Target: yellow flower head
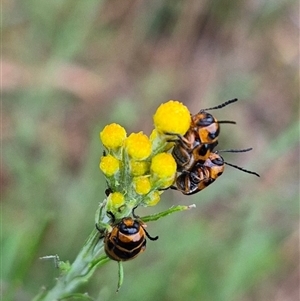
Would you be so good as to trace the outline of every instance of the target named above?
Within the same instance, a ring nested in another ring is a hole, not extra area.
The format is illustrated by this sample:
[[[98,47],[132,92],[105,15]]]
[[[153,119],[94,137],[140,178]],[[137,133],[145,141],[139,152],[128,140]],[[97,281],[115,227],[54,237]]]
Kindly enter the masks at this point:
[[[134,184],[135,190],[138,194],[143,195],[148,194],[151,188],[151,184],[149,178],[150,177],[141,176],[143,177],[138,177],[134,178]]]
[[[133,176],[141,176],[147,173],[150,167],[148,162],[144,161],[140,161],[130,160],[130,171]]]
[[[125,204],[125,199],[123,194],[119,192],[113,192],[108,196],[107,203],[107,211],[114,212],[118,209],[123,205]]]
[[[132,133],[125,141],[125,147],[129,156],[133,159],[138,160],[143,160],[147,158],[148,158],[151,153],[151,144],[149,139],[146,135],[141,132],[137,133]]]
[[[171,100],[166,103],[161,104],[154,115],[154,125],[158,132],[163,133],[171,133],[183,135],[187,132],[190,126],[191,120],[191,116],[189,111],[186,106],[177,101]]]
[[[104,127],[104,128],[100,134],[100,140],[102,141],[103,145],[109,149],[115,149],[121,146],[126,137],[126,132],[124,128],[118,124],[114,123],[113,123]]]
[[[169,153],[159,153],[159,154],[153,157],[152,160],[150,168],[152,173],[153,174],[160,179],[166,179],[173,178],[176,172],[177,167],[176,162],[172,155]]]
[[[114,157],[110,155],[106,155],[108,156],[102,156],[100,160],[100,164],[99,166],[102,171],[105,175],[109,177],[113,175],[119,170],[120,162]]]

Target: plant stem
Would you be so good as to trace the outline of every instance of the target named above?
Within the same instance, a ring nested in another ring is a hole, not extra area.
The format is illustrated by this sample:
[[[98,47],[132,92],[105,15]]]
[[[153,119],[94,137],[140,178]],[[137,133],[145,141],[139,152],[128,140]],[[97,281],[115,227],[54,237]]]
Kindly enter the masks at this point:
[[[191,205],[187,205],[189,206],[183,205],[173,206],[170,208],[164,211],[154,214],[142,217],[141,220],[144,222],[155,221],[161,218],[176,212],[178,212],[191,209],[196,207],[195,203]]]
[[[95,228],[88,238],[85,244],[75,260],[68,270],[63,272],[63,274],[59,277],[55,286],[51,290],[42,293],[37,296],[32,300],[37,301],[49,301],[60,300],[64,298],[70,297],[75,290],[89,279],[93,274],[96,268],[103,265],[110,260],[105,254],[103,248],[103,240],[99,240],[99,233]]]
[[[32,301],[52,301],[65,299],[74,296],[80,296],[77,292],[75,295],[75,290],[79,288],[83,283],[87,282],[97,268],[103,265],[110,260],[105,253],[103,239],[99,239],[99,231],[95,228],[89,236],[82,249],[75,260],[72,265],[66,268],[67,264],[59,261],[58,265],[62,272],[62,274],[58,279],[56,284],[51,290],[42,292],[35,297]],[[180,206],[174,206],[166,210],[159,213],[143,217],[142,219],[144,222],[157,220],[172,213],[187,210],[195,207],[195,205],[184,206],[178,205]],[[106,203],[105,202],[101,204],[96,213],[96,220],[98,220],[97,225],[106,225],[106,221],[107,217],[103,214],[103,209]],[[122,284],[123,280],[123,269],[122,262],[119,262],[119,274],[118,291]],[[87,295],[81,295],[83,297],[87,298]]]

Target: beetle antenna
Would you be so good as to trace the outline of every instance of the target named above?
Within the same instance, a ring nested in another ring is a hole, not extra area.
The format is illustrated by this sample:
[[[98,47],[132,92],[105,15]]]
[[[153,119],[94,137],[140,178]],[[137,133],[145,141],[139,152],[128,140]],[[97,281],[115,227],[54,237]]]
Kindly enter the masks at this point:
[[[260,175],[258,173],[251,171],[245,169],[236,165],[234,165],[230,163],[224,161],[225,164],[237,169],[243,171],[243,172],[255,175],[258,177],[260,177]]]
[[[214,153],[228,152],[235,153],[239,153],[251,151],[253,148],[247,148],[245,149],[230,149],[218,150]]]
[[[154,241],[158,239],[159,237],[158,236],[152,237],[151,237],[147,231],[146,231],[144,227],[143,226],[144,232],[145,230],[146,235],[150,240]]]
[[[235,121],[223,120],[222,121],[218,121],[216,122],[220,124],[221,123],[232,124],[236,124],[236,122]]]
[[[239,100],[236,98],[229,100],[221,104],[214,107],[203,109],[202,108],[200,112],[207,111],[207,110],[211,110],[220,109],[228,105],[237,101]]]
[[[219,150],[214,153],[217,153],[224,152],[239,153],[251,151],[254,148],[247,148],[245,149],[231,149]],[[244,168],[238,166],[224,161],[224,163],[230,166],[247,173],[255,175],[259,177],[261,176],[258,173],[244,169]]]

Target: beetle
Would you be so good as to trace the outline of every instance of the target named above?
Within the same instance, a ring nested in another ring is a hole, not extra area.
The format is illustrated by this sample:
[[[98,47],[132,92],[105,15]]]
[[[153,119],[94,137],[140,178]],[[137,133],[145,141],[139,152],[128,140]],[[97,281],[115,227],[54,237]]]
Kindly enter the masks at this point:
[[[216,142],[218,138],[220,131],[220,123],[229,123],[234,124],[237,122],[224,120],[223,121],[219,121],[211,114],[205,111],[219,109],[239,100],[234,98],[214,107],[202,109],[196,114],[191,116],[191,121],[190,130],[198,132],[198,136],[202,144],[212,144]]]
[[[196,193],[202,190],[214,182],[217,178],[223,174],[225,166],[225,164],[240,170],[247,173],[259,176],[256,172],[250,171],[236,165],[226,162],[219,154],[219,152],[246,152],[252,150],[252,147],[247,149],[235,150],[236,149],[216,151],[210,154],[208,159],[202,164],[198,162],[194,166],[191,171],[184,171],[180,173],[177,177],[175,181],[175,186],[172,186],[169,188],[181,191],[184,195],[191,195]]]
[[[110,231],[106,231],[104,238],[104,249],[107,256],[111,259],[117,261],[125,261],[133,259],[146,250],[146,237],[153,241],[158,239],[158,236],[152,238],[145,229],[146,225],[133,213],[134,218],[130,217],[123,217],[120,221],[116,223],[114,215],[110,212],[107,213],[112,217],[112,227]],[[98,228],[98,226],[96,223],[96,227],[101,234],[102,230]]]
[[[197,137],[197,132],[189,130],[185,136],[177,136],[179,137],[176,143],[173,148],[172,153],[177,165],[177,171],[187,171],[191,170],[196,163],[200,163],[203,164],[213,150],[217,145],[219,141],[209,144],[202,144]]]
[[[197,163],[203,164],[213,150],[218,144],[218,138],[220,131],[220,123],[227,123],[234,124],[237,122],[227,120],[219,121],[212,115],[206,112],[208,110],[219,109],[239,100],[236,98],[227,101],[217,106],[210,108],[200,110],[197,114],[191,116],[191,122],[190,127],[187,132],[183,135],[168,133],[168,135],[172,135],[176,138],[170,138],[167,142],[175,142],[172,152],[172,154],[177,164],[177,171],[190,171],[195,165]]]

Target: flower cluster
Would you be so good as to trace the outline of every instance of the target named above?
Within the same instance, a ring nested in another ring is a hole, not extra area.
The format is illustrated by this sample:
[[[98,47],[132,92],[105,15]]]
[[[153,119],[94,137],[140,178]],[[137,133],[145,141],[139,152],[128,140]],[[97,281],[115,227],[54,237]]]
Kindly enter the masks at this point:
[[[184,206],[184,205],[173,206],[164,211],[150,215],[141,217],[135,216],[134,209],[139,206],[153,206],[157,204],[163,191],[169,188],[175,189],[186,195],[197,193],[211,184],[223,173],[225,164],[244,172],[258,176],[258,174],[227,162],[220,156],[219,152],[247,152],[253,148],[242,149],[216,150],[221,123],[236,123],[228,120],[219,121],[207,111],[222,108],[238,100],[232,99],[214,107],[201,110],[193,116],[181,102],[171,100],[159,106],[154,116],[154,128],[149,137],[142,132],[134,133],[127,135],[126,131],[121,125],[114,123],[107,125],[100,133],[100,139],[105,148],[99,166],[106,178],[107,188],[105,192],[107,197],[100,205],[96,213],[96,227],[88,238],[83,248],[72,265],[60,261],[57,255],[46,256],[42,259],[54,259],[62,274],[53,289],[46,294],[42,293],[34,300],[57,300],[63,298],[78,295],[72,294],[75,288],[88,280],[96,269],[110,260],[118,261],[119,272],[117,292],[120,288],[124,277],[122,262],[133,259],[146,249],[146,239],[153,241],[157,240],[158,236],[153,237],[146,230],[146,222],[155,221],[170,214],[194,208],[195,205]]]
[[[180,102],[171,100],[163,104],[159,107],[154,115],[154,129],[149,137],[142,132],[127,135],[126,131],[121,125],[114,123],[108,125],[100,132],[100,139],[106,150],[100,160],[100,169],[105,175],[108,187],[107,208],[117,219],[130,215],[133,209],[137,206],[154,206],[159,202],[161,193],[173,184],[175,180],[177,167],[176,161],[169,151],[174,144],[170,138],[173,135],[184,135],[190,127],[191,121],[191,116],[189,110]]]

